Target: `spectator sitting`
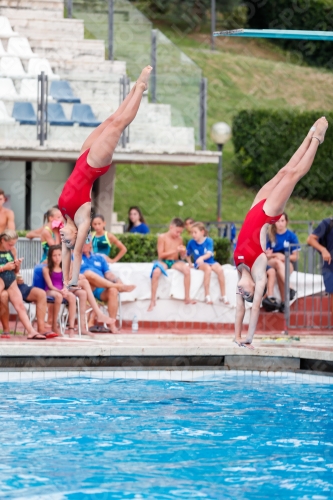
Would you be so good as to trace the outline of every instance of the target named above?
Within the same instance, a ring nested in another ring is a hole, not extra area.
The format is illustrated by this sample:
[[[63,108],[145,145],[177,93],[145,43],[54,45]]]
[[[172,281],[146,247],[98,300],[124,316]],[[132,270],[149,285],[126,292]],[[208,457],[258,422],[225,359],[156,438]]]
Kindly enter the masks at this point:
[[[290,275],[294,270],[294,265],[299,257],[299,241],[295,233],[286,228],[289,220],[287,214],[284,212],[279,220],[268,228],[268,237],[266,254],[268,259],[267,276],[267,296],[269,301],[276,304],[280,311],[283,312],[284,308],[285,293],[284,289],[285,283],[285,251],[292,245],[290,252]],[[281,304],[279,305],[274,295],[274,290],[275,278],[277,281],[281,297]],[[290,289],[290,297],[293,299],[296,293],[295,290]]]
[[[116,263],[126,254],[127,250],[126,246],[113,235],[105,230],[105,220],[103,215],[98,214],[93,217],[92,222],[92,227],[94,231],[92,233],[92,249],[94,254],[103,254],[108,263]],[[113,260],[109,257],[112,244],[113,244],[119,249],[119,251]]]
[[[53,207],[47,211],[44,216],[44,222],[46,222],[41,232],[40,236],[43,251],[40,263],[46,262],[48,257],[48,253],[50,246],[59,245],[61,242],[59,230],[63,222],[63,218],[59,208]],[[36,237],[40,230],[35,230],[37,231],[32,231],[27,234],[27,238],[32,238]]]
[[[43,224],[43,226],[34,230],[29,231],[26,235],[26,238],[30,239],[37,238],[41,239],[43,230],[44,230],[44,226]],[[47,211],[44,215],[43,219],[44,219],[44,225],[47,220]],[[58,205],[55,205],[51,208],[57,209],[59,208]]]
[[[116,318],[118,307],[118,292],[131,292],[135,287],[135,285],[125,285],[110,271],[108,265],[104,256],[97,254],[92,254],[92,243],[85,243],[83,250],[81,272],[88,280],[93,290],[94,297],[98,300],[107,303],[108,310],[110,318],[115,320]],[[110,327],[113,334],[117,332],[114,322]],[[98,331],[103,332],[103,328],[101,326]]]
[[[313,233],[308,236],[307,243],[318,251],[322,256],[323,260],[322,273],[326,292],[333,295],[333,264],[332,260],[333,254],[333,218],[324,218],[313,232]]]
[[[61,262],[62,262],[62,258],[61,245],[54,245],[49,248],[47,266],[43,267],[43,275],[46,285],[46,295],[54,298],[53,323],[53,330],[59,333],[59,330],[57,320],[59,312],[63,299],[67,300],[69,312],[69,336],[72,337],[75,335],[74,330],[76,311],[76,296],[78,297],[80,302],[81,322],[81,334],[88,334],[85,328],[85,312],[87,300],[87,292],[83,289],[76,290],[75,293],[71,292],[65,287],[63,286]]]
[[[135,206],[131,207],[130,208],[128,214],[128,227],[127,231],[133,233],[148,234],[150,231],[148,226],[146,225],[145,220],[141,211],[139,207]]]
[[[15,246],[18,238],[17,233],[13,230],[5,230],[0,235],[0,296],[3,291],[7,291],[8,297],[10,301],[13,305],[18,315],[21,322],[28,333],[28,339],[35,340],[45,340],[46,337],[34,329],[29,320],[23,301],[22,296],[19,290],[16,279],[16,274],[19,273],[22,260],[17,258]]]
[[[186,231],[188,235],[192,236],[191,229],[192,226],[195,222],[196,221],[192,218],[189,217],[184,220],[184,226]]]
[[[229,304],[228,300],[225,294],[225,284],[223,268],[219,263],[214,260],[214,244],[212,239],[207,236],[207,232],[204,224],[200,222],[195,222],[191,228],[192,237],[187,246],[187,252],[188,260],[191,264],[191,256],[194,261],[194,267],[204,272],[204,278],[205,300],[207,304],[213,304],[211,299],[209,290],[210,286],[211,272],[214,271],[217,275],[219,283],[221,294],[220,300],[225,304]]]
[[[148,311],[152,311],[156,304],[156,297],[159,279],[162,273],[162,270],[173,269],[177,270],[184,274],[185,298],[185,304],[195,304],[196,302],[190,298],[190,266],[186,263],[180,260],[181,259],[186,257],[186,248],[183,243],[181,236],[184,229],[184,222],[178,218],[174,218],[171,222],[167,233],[159,235],[157,245],[157,249],[159,261],[158,266],[154,265],[152,273],[151,302]]]
[[[0,189],[0,234],[4,232],[6,229],[15,230],[15,223],[14,212],[11,210],[3,206],[6,200],[6,197],[4,191]]]

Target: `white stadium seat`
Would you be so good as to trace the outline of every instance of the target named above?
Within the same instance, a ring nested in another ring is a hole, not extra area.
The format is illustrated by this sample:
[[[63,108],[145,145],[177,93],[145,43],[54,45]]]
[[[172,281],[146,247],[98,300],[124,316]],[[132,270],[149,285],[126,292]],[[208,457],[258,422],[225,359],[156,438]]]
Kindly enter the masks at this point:
[[[21,59],[28,59],[33,58],[38,56],[32,52],[28,39],[24,37],[13,37],[9,39],[7,49],[9,55],[17,56]]]
[[[0,103],[0,124],[4,124],[15,123],[15,119],[9,116],[6,109],[5,105],[1,100]]]
[[[4,77],[17,78],[22,78],[27,76],[22,65],[21,61],[18,57],[12,56],[7,56],[0,58],[0,76]]]
[[[9,38],[14,36],[18,36],[18,33],[14,32],[11,27],[10,23],[7,17],[3,16],[0,16],[0,38]]]
[[[37,77],[33,78],[25,79],[22,79],[21,84],[19,95],[19,100],[33,101],[37,101],[38,91],[38,86]],[[54,98],[53,100],[51,96],[48,96],[48,101],[50,102],[54,102]]]
[[[40,74],[41,74],[42,70],[48,76],[50,80],[57,80],[60,78],[59,75],[54,74],[48,60],[44,58],[33,58],[29,60],[28,69],[28,73],[30,77],[36,76]]]
[[[2,100],[6,100],[13,101],[18,99],[18,95],[15,87],[11,78],[0,78],[0,99]]]
[[[5,56],[7,56],[8,55],[6,51],[5,51],[2,43],[0,39],[0,57]]]

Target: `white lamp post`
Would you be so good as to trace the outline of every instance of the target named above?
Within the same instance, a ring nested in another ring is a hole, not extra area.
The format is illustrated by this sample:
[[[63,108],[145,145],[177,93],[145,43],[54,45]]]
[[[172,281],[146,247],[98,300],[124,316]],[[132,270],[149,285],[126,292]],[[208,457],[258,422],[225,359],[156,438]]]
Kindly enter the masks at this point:
[[[218,187],[217,210],[217,220],[221,222],[222,204],[222,161],[223,147],[226,142],[231,138],[232,132],[230,127],[227,123],[223,122],[218,122],[213,125],[211,129],[211,137],[213,141],[217,144],[218,150],[222,153],[219,159],[218,172]]]

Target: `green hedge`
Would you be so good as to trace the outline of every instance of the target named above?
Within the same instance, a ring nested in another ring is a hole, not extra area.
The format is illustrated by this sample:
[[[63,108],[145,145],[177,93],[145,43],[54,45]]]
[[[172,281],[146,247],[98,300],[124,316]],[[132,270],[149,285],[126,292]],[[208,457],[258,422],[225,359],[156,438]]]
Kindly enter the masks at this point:
[[[274,176],[277,171],[285,165],[301,143],[312,125],[318,117],[322,116],[324,112],[310,112],[302,113],[295,111],[250,110],[252,111],[242,111],[235,116],[233,123],[233,140],[235,148],[235,159],[234,164],[235,172],[239,175],[246,185],[258,189]],[[302,198],[315,199],[326,201],[332,201],[333,187],[333,128],[329,126],[324,144],[320,146],[311,170],[296,186],[294,193]],[[325,115],[329,122],[333,123],[333,112]]]
[[[136,234],[124,233],[126,234],[117,235],[117,238],[127,247],[127,252],[120,262],[151,262],[157,259],[157,235],[146,235],[144,236]],[[215,257],[218,262],[222,264],[229,263],[231,256],[231,245],[228,239],[213,237],[215,254]],[[110,253],[111,258],[116,256],[118,249],[114,246],[113,246]],[[184,237],[184,241],[187,243],[188,239]]]
[[[246,2],[248,9],[248,23],[251,28],[266,29],[312,30],[323,31],[331,31],[333,28],[333,0],[251,0]],[[284,40],[282,39],[273,41],[284,48],[294,52],[292,62],[300,62],[304,60],[311,64],[322,66],[333,69],[333,62],[332,43],[324,41],[290,40]]]
[[[149,235],[143,235],[128,233],[120,234],[115,236],[126,246],[127,252],[120,262],[151,262],[157,259],[157,235],[147,234]],[[219,238],[212,235],[211,236],[214,242],[215,258],[221,264],[229,263],[231,256],[231,246],[230,241],[226,238]],[[113,246],[109,257],[114,258],[118,251],[117,247]],[[25,237],[28,231],[22,230],[17,232],[20,237]],[[186,245],[190,238],[185,236],[183,238]]]

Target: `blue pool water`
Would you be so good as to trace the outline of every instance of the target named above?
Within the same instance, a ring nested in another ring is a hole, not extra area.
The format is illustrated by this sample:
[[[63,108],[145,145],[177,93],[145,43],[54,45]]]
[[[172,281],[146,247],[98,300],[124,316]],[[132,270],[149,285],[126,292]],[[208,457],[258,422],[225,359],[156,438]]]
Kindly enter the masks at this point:
[[[41,500],[80,499],[267,499],[272,498],[318,500],[333,498],[333,401],[331,385],[286,384],[261,380],[254,377],[249,382],[238,378],[228,378],[220,381],[188,383],[165,381],[78,379],[60,379],[53,381],[0,383],[0,498]]]

